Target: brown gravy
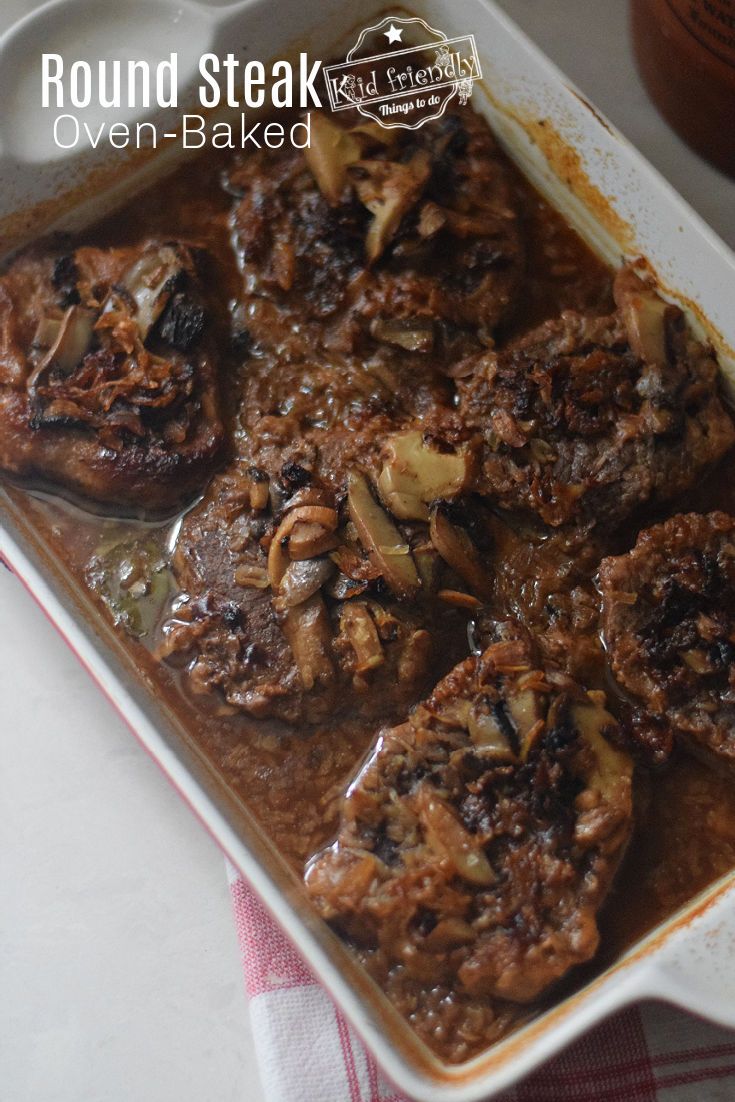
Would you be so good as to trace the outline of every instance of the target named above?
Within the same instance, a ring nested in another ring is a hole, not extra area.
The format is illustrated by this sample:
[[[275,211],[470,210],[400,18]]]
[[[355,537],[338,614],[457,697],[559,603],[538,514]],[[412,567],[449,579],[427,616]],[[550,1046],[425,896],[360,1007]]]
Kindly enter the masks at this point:
[[[47,494],[11,487],[7,491],[83,591],[92,591],[103,616],[110,616],[110,601],[105,602],[104,556],[125,540],[143,539],[161,559],[161,580],[150,614],[150,630],[136,638],[125,631],[125,610],[119,627],[129,653],[148,680],[153,672],[157,688],[228,784],[243,799],[274,844],[300,875],[305,860],[334,835],[343,786],[374,740],[375,727],[356,718],[339,726],[324,725],[307,731],[233,714],[212,696],[195,696],[175,668],[150,661],[160,638],[158,630],[176,591],[165,564],[176,518],[157,525],[100,516]],[[681,753],[666,768],[653,772],[639,766],[637,782],[638,832],[602,918],[602,948],[593,969],[599,972],[632,943],[735,864],[735,792],[730,781]],[[202,239],[215,257],[227,298],[236,302],[240,283],[230,232],[231,199],[219,183],[224,161],[211,156],[186,165],[113,217],[83,234],[84,240],[101,246],[128,243],[151,233]],[[518,174],[515,179],[531,248],[524,306],[502,336],[503,340],[567,307],[603,312],[610,306],[610,272]],[[377,976],[396,1005],[437,1053],[453,1062],[467,1058],[529,1016],[527,1010],[509,1009],[488,1029],[473,1030],[472,1000],[456,997],[453,1007],[454,1018],[464,1016],[466,1028],[449,1030],[433,1004],[442,993],[395,982],[390,975]],[[690,508],[735,510],[735,461],[733,457],[682,505]],[[102,547],[102,568],[91,565]],[[147,625],[133,622],[134,635]]]

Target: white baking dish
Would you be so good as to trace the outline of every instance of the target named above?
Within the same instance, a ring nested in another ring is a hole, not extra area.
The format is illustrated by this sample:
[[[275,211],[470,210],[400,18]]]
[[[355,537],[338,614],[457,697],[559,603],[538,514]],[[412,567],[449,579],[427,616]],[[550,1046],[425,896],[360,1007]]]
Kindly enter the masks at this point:
[[[599,978],[482,1055],[457,1068],[443,1064],[426,1050],[323,923],[314,917],[295,878],[274,851],[246,811],[137,676],[110,629],[89,615],[89,605],[39,543],[19,510],[3,493],[0,497],[0,550],[174,785],[253,886],[375,1054],[387,1075],[405,1092],[421,1100],[480,1100],[508,1086],[600,1019],[625,1004],[647,997],[666,998],[723,1024],[735,1027],[735,873],[725,878],[652,933]],[[497,8],[483,0],[414,0],[411,10],[448,35],[475,34],[483,71],[484,87],[475,86],[473,104],[485,113],[520,167],[598,250],[615,263],[623,256],[646,255],[672,299],[680,302],[717,347],[726,375],[735,380],[735,256],[637,153],[562,76]],[[6,249],[54,224],[76,224],[128,194],[162,164],[165,155],[146,163],[86,155],[51,167],[21,163],[7,146],[0,154],[0,227]],[[355,39],[354,7],[332,0],[307,5],[299,0],[256,0],[229,15],[220,43],[227,50],[237,41],[247,42],[249,57],[267,59],[301,48],[323,61],[343,54]],[[179,3],[183,20],[202,21],[202,10]],[[359,26],[365,26],[382,6],[365,3]],[[93,179],[94,203],[83,182]]]

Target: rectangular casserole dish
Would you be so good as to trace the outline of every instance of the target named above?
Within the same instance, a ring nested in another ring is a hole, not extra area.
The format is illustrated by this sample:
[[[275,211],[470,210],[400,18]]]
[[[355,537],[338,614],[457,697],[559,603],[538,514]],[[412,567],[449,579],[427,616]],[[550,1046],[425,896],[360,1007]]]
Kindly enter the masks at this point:
[[[406,1093],[420,1100],[479,1100],[507,1087],[603,1017],[629,1002],[654,996],[672,1001],[735,1028],[735,872],[717,883],[649,935],[599,977],[480,1056],[461,1066],[446,1065],[428,1052],[337,939],[308,908],[299,884],[241,803],[136,670],[111,629],[57,561],[45,549],[13,499],[0,492],[0,550],[145,747],[237,867],[242,871],[376,1056],[387,1075]],[[473,94],[474,107],[486,115],[502,143],[530,180],[606,260],[617,264],[622,257],[647,256],[668,296],[685,308],[694,327],[714,343],[728,381],[735,380],[735,320],[731,308],[735,279],[735,256],[611,126],[496,7],[481,0],[416,0],[410,10],[449,36],[475,35],[484,78]],[[52,227],[81,225],[116,205],[172,163],[170,152],[126,159],[109,150],[104,154],[84,154],[46,166],[21,161],[5,150],[0,157],[0,231],[4,251]],[[323,60],[344,56],[360,30],[385,10],[380,2],[365,7],[358,27],[353,12],[338,0],[310,6],[281,0],[277,26],[268,0],[257,0],[233,12],[212,49],[226,51],[234,41],[247,42],[248,56],[265,60],[301,50]],[[201,19],[203,9],[182,3],[182,13]]]

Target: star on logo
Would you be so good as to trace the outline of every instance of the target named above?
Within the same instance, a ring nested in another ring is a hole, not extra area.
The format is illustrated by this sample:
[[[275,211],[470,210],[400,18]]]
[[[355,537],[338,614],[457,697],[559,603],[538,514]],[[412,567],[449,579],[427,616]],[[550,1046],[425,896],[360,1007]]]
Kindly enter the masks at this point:
[[[396,28],[391,22],[389,29],[384,34],[387,38],[390,45],[396,42],[402,42],[402,38],[403,28],[400,29]]]

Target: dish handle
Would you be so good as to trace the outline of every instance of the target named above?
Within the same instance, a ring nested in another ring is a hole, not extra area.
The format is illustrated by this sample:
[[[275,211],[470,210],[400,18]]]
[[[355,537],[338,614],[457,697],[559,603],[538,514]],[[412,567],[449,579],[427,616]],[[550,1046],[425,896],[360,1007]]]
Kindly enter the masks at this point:
[[[712,895],[705,897],[693,916],[681,924],[658,951],[652,954],[647,995],[670,1003],[725,1027],[735,1029],[735,876],[730,875],[727,882],[716,887]]]

